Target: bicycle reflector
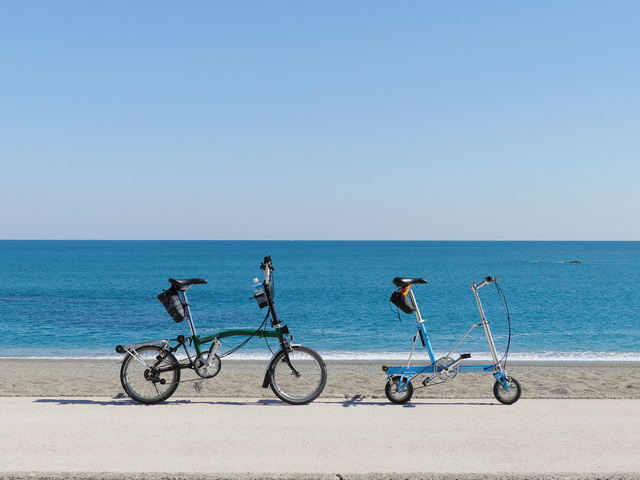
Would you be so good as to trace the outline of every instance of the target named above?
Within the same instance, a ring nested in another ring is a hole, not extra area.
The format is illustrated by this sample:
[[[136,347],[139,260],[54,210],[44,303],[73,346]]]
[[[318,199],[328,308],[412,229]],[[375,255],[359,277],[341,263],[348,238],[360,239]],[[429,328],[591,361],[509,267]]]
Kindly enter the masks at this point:
[[[414,313],[415,309],[408,295],[410,289],[410,285],[406,287],[401,289],[393,292],[390,298],[391,303],[392,303],[406,314]]]

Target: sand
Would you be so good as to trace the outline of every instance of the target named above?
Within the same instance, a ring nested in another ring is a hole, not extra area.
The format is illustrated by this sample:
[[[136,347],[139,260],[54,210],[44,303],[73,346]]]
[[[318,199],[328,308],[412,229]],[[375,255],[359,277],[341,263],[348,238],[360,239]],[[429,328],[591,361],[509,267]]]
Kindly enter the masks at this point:
[[[445,384],[417,390],[411,402],[405,406],[391,405],[384,395],[385,376],[379,366],[398,362],[327,362],[329,376],[324,395],[308,406],[291,406],[278,401],[270,389],[261,389],[266,362],[224,361],[219,376],[203,382],[200,393],[193,386],[198,377],[184,370],[183,382],[169,402],[153,406],[138,405],[123,394],[119,381],[119,362],[99,360],[4,360],[0,360],[0,479],[110,479],[135,478],[167,479],[280,478],[331,479],[520,479],[640,479],[640,365],[632,363],[514,363],[508,370],[523,386],[522,399],[510,407],[499,404],[492,396],[493,377],[487,374],[462,374]]]
[[[508,365],[508,372],[519,381],[523,389],[522,398],[533,399],[640,399],[640,363],[514,363]],[[87,397],[104,396],[113,398],[124,395],[119,379],[120,360],[24,360],[0,359],[0,396],[68,397]],[[221,371],[215,378],[201,381],[201,391],[196,391],[195,385],[200,378],[191,370],[182,370],[182,382],[175,394],[176,398],[183,397],[275,398],[271,390],[261,388],[267,361],[237,361],[223,359]],[[386,398],[384,392],[386,376],[381,369],[382,364],[399,365],[397,361],[329,362],[327,385],[321,398]],[[492,388],[495,381],[490,374],[465,373],[443,384],[415,390],[414,399],[443,398],[463,399],[480,398],[493,398]]]

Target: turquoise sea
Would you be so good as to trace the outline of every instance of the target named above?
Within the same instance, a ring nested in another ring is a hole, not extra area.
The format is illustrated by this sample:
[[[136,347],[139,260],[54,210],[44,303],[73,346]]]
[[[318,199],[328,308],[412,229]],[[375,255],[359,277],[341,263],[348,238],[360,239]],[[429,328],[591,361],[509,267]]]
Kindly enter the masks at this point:
[[[470,285],[488,276],[502,277],[499,283],[508,301],[512,332],[510,360],[640,361],[640,242],[522,242],[296,241],[0,241],[0,357],[26,357],[119,358],[114,346],[188,335],[188,323],[174,323],[155,296],[168,287],[167,278],[205,277],[210,283],[194,286],[188,293],[195,322],[200,335],[231,328],[258,328],[266,314],[251,297],[253,278],[263,276],[259,266],[265,255],[271,255],[275,268],[275,304],[279,315],[294,334],[294,341],[317,349],[326,359],[361,359],[406,358],[415,333],[415,317],[393,313],[388,302],[395,276],[425,277],[429,284],[414,287],[423,317],[427,317],[435,354],[445,354],[479,317]],[[494,285],[479,290],[500,351],[505,348],[508,335],[507,317]],[[486,342],[479,328],[458,352],[472,352],[472,358],[488,359]],[[254,339],[231,358],[266,358],[271,354],[262,340]],[[221,352],[230,349],[241,340],[225,339]]]

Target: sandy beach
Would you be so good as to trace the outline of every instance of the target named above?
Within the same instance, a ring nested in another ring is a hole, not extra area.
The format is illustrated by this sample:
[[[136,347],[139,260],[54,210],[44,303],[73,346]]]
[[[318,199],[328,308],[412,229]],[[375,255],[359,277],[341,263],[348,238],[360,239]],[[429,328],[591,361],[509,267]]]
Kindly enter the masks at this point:
[[[512,406],[502,406],[492,396],[493,377],[486,374],[462,374],[448,383],[416,391],[413,401],[404,406],[391,405],[384,395],[385,376],[380,367],[384,362],[327,362],[329,377],[324,394],[309,406],[293,407],[278,401],[270,390],[260,388],[266,362],[226,360],[218,377],[203,382],[201,392],[193,388],[198,376],[184,370],[183,382],[170,400],[157,406],[139,406],[123,394],[119,381],[119,361],[98,360],[4,360],[0,360],[0,417],[4,432],[0,439],[0,479],[45,478],[108,479],[125,478],[276,478],[361,479],[580,478],[640,478],[640,365],[632,363],[513,363],[508,370],[524,386],[521,400]]]
[[[601,363],[597,362],[569,363],[561,362],[521,363],[513,362],[508,365],[508,371],[523,385],[522,399],[640,399],[640,363]],[[120,360],[26,360],[0,359],[0,396],[65,397],[118,397],[124,395],[119,379]],[[192,370],[183,370],[181,383],[174,397],[276,398],[270,390],[261,388],[267,361],[241,361],[224,359],[220,373],[215,378],[202,381],[199,393],[194,387],[199,378]],[[321,398],[386,398],[384,392],[386,376],[381,369],[382,364],[401,365],[399,361],[327,361],[328,381]],[[444,384],[415,390],[414,399],[444,398],[461,399],[493,398],[492,390],[494,379],[490,374],[473,374],[463,374]]]

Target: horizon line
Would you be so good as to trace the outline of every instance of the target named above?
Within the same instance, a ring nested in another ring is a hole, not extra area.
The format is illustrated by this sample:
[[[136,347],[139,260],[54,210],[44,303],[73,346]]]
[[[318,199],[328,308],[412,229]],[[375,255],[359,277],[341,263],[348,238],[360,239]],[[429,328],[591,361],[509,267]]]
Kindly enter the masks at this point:
[[[123,241],[156,242],[639,242],[640,240],[606,239],[181,239],[177,238],[171,239],[158,239],[144,238],[140,239],[132,238],[105,239],[97,238],[0,238],[0,241],[62,241],[95,242]]]

